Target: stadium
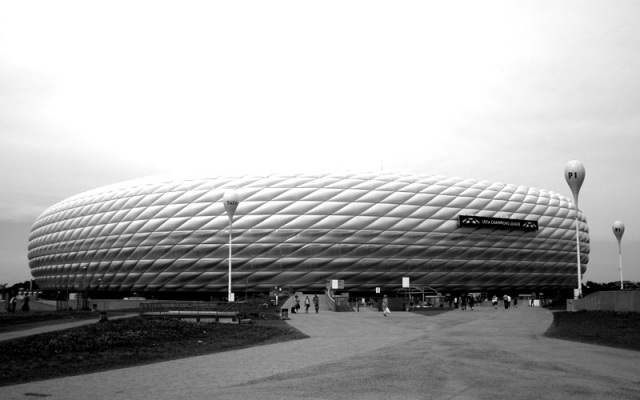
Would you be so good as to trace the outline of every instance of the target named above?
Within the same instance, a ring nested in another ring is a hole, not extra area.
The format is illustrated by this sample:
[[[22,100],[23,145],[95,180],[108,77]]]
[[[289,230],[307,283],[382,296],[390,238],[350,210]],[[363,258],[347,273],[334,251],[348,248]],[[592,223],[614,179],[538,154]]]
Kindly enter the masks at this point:
[[[32,225],[28,248],[29,268],[40,289],[47,291],[88,291],[106,296],[127,296],[135,292],[150,297],[224,296],[229,286],[229,232],[232,236],[232,284],[235,292],[267,292],[277,286],[288,286],[304,292],[324,292],[328,280],[341,280],[346,292],[362,294],[397,290],[408,277],[412,286],[428,287],[441,292],[562,290],[577,287],[575,209],[573,202],[560,194],[527,187],[439,176],[380,173],[331,173],[323,174],[223,176],[202,178],[151,177],[107,186],[70,197],[45,210]],[[578,212],[582,274],[587,270],[589,239],[586,217]],[[231,224],[221,199],[228,191],[235,191],[239,202]]]

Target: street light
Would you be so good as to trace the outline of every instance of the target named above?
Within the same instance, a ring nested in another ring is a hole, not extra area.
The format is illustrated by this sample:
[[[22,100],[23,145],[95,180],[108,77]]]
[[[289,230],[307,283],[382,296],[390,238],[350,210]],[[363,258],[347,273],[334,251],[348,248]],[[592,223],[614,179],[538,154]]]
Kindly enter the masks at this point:
[[[619,261],[620,283],[620,289],[622,290],[624,289],[623,280],[622,267],[621,244],[621,240],[625,229],[624,224],[620,221],[615,221],[612,228],[613,232],[616,237],[618,242],[619,252]]]
[[[585,177],[585,169],[582,163],[576,160],[571,160],[565,167],[565,178],[572,192],[574,200],[575,210],[576,243],[577,253],[577,267],[578,289],[574,297],[578,298],[582,298],[582,285],[580,259],[580,242],[579,238],[578,201],[579,192]]]
[[[87,308],[88,290],[86,282],[86,274],[88,267],[84,266],[82,267],[83,271],[83,289],[81,301],[81,307],[83,311]]]
[[[223,203],[229,219],[229,254],[228,267],[229,265],[228,274],[228,301],[231,302],[235,301],[232,291],[232,223],[234,214],[238,206],[239,202],[238,193],[234,190],[230,190],[225,192],[223,198]]]

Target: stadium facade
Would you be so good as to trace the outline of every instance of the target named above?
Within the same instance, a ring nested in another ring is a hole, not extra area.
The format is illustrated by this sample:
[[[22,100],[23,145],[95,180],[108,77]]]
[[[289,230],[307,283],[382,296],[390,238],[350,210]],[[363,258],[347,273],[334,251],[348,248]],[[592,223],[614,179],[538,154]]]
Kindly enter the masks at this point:
[[[134,292],[146,294],[224,294],[228,288],[229,222],[222,200],[226,191],[235,190],[240,200],[232,224],[233,291],[267,291],[276,286],[290,286],[298,290],[322,292],[328,279],[344,280],[344,290],[372,294],[378,286],[384,292],[401,288],[402,278],[409,277],[412,286],[427,286],[440,291],[529,291],[577,288],[575,211],[573,202],[557,193],[520,186],[438,176],[361,173],[336,174],[260,175],[184,179],[153,177],[111,185],[73,196],[47,209],[34,223],[29,239],[28,256],[32,275],[42,290],[86,290],[125,295]],[[586,272],[589,250],[588,225],[582,212],[578,213],[582,271]]]

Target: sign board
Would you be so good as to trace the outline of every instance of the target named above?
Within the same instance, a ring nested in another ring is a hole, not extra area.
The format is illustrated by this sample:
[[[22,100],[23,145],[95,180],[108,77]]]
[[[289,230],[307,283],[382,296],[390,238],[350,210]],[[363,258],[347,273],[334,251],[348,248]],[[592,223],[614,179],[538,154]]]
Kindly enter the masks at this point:
[[[459,215],[459,226],[462,227],[487,228],[498,229],[522,230],[527,231],[538,231],[538,221],[530,220],[523,220],[504,218],[485,217],[464,215]]]
[[[410,278],[408,277],[403,277],[402,280],[402,287],[405,288],[409,288],[410,286]]]
[[[337,280],[333,279],[335,280],[331,280],[331,288],[334,289],[344,289],[344,280]]]

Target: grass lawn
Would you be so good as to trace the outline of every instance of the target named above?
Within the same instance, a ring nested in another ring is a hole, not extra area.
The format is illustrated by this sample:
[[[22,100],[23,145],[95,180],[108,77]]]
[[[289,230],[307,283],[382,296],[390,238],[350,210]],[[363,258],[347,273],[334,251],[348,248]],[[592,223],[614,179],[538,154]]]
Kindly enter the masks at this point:
[[[301,339],[309,337],[277,318],[254,321],[250,324],[201,323],[162,319],[147,319],[137,316],[93,323],[89,325],[0,342],[0,386],[4,386],[65,376],[82,374],[214,353],[265,344]],[[18,321],[18,331],[47,323],[46,315],[31,313],[35,321],[28,323],[23,320]],[[73,315],[72,319],[61,319],[53,313],[49,313],[56,323],[72,321],[89,316]],[[14,325],[0,314],[0,324],[6,332],[12,330],[8,325]],[[94,312],[90,318],[99,319]]]
[[[22,313],[20,312],[8,314],[0,314],[0,333],[19,331],[30,329],[45,325],[48,326],[67,323],[84,320],[95,320],[99,319],[99,314],[91,311],[69,311],[37,312]],[[127,313],[123,312],[109,312],[109,317],[125,315]],[[129,312],[136,312],[134,310]]]
[[[627,349],[636,351],[640,351],[640,313],[621,313],[602,311],[581,311],[577,312],[555,311],[553,324],[544,335],[552,338],[583,342],[593,344]]]

